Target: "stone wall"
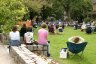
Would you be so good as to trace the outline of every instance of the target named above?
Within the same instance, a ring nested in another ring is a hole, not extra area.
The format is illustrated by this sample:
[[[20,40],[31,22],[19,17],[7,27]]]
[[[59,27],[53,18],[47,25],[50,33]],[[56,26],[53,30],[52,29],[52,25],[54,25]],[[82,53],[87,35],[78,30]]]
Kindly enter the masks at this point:
[[[30,51],[38,54],[39,55],[43,55],[47,56],[47,52],[48,48],[45,44],[45,46],[41,45],[27,45],[26,48],[30,50]]]
[[[28,50],[24,44],[23,46],[15,47],[17,46],[12,46],[10,50],[10,54],[14,59],[14,61],[18,64],[60,64],[54,61],[54,60],[44,56],[39,56]]]

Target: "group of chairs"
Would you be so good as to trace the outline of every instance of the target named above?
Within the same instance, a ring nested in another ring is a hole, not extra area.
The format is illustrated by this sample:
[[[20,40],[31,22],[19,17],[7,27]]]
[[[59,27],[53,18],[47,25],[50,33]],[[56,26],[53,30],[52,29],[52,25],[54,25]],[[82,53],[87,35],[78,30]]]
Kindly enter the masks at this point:
[[[68,51],[74,54],[74,55],[78,55],[80,53],[82,54],[78,56],[82,57],[83,52],[87,44],[87,42],[85,42],[77,44],[70,42],[66,42]],[[68,54],[68,56],[69,56],[69,55]]]

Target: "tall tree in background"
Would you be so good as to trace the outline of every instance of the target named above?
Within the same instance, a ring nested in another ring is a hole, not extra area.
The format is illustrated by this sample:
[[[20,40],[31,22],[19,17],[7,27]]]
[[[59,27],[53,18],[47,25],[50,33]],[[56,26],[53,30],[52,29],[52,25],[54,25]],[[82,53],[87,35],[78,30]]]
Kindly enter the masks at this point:
[[[32,20],[34,16],[40,13],[40,10],[42,7],[41,3],[43,3],[39,0],[23,0],[23,2],[26,8],[27,14],[27,15],[25,13],[25,17],[26,16],[29,15],[31,20]]]
[[[65,11],[69,21],[71,20],[70,14],[71,4],[73,1],[74,0],[59,0],[59,1],[63,7],[64,8],[64,12]]]
[[[84,19],[88,13],[88,12],[92,11],[92,5],[91,0],[79,0],[79,2],[75,0],[73,1],[74,2],[70,4],[74,6],[71,6],[71,10],[70,8],[71,12],[70,14],[72,19],[77,20],[80,22],[83,22]]]
[[[60,19],[64,20],[64,10],[63,6],[62,6],[60,1],[56,0],[52,0],[53,4],[52,5],[52,13],[54,17],[58,20]]]
[[[68,17],[69,21],[72,19],[70,18],[74,19],[79,20],[77,19],[84,18],[85,14],[87,13],[85,12],[92,11],[92,5],[91,0],[59,0],[57,1],[61,2],[61,4],[63,7]]]
[[[42,19],[42,20],[46,20],[48,17],[49,16],[53,15],[52,14],[52,4],[51,0],[47,0],[43,1],[43,2],[40,15],[41,15]]]
[[[43,19],[46,19],[44,17],[47,17],[50,14],[48,12],[50,11],[46,12],[47,10],[49,10],[51,5],[49,5],[50,3],[49,3],[49,0],[25,0],[23,2],[25,5],[27,12],[29,13],[31,21],[36,15],[41,15],[43,17]],[[48,13],[48,14],[47,13]],[[46,15],[47,15],[47,16]]]

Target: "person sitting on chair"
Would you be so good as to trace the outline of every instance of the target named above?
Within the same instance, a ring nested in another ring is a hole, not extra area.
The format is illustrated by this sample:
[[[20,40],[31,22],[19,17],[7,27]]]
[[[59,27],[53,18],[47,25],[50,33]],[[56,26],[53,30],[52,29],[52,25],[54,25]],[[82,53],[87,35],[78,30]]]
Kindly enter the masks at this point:
[[[81,55],[82,55],[85,48],[87,44],[87,42],[85,42],[83,38],[79,36],[74,36],[70,38],[69,37],[68,42],[66,42],[68,50],[72,53],[76,55],[77,54],[81,52],[82,52]]]
[[[72,36],[74,37],[70,37],[68,40],[69,42],[76,43],[77,44],[85,42],[84,41],[84,39],[82,37],[78,36]]]

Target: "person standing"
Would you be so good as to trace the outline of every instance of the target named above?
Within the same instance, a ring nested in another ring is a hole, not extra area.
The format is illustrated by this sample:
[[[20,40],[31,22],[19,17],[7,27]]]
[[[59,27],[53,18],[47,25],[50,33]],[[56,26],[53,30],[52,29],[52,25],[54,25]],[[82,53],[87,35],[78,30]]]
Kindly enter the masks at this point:
[[[38,41],[37,39],[38,44],[45,46],[47,46],[47,53],[48,55],[46,56],[50,56],[49,49],[48,36],[48,31],[45,29],[47,26],[44,22],[41,26],[42,28],[38,30]]]

